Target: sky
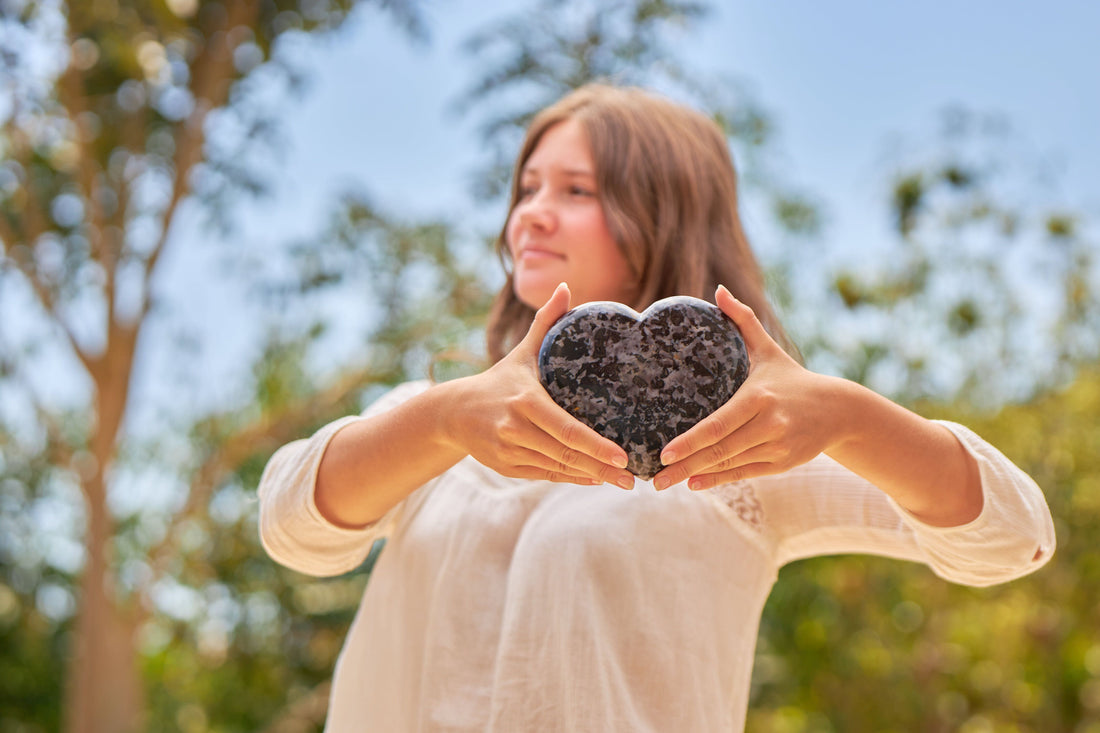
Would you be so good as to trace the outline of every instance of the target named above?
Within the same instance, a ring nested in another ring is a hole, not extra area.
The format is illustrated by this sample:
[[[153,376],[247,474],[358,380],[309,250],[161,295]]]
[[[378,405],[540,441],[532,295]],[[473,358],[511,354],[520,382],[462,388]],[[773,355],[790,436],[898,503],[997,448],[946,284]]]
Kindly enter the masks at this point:
[[[876,248],[889,234],[885,187],[890,153],[903,141],[925,140],[936,130],[942,109],[953,105],[1002,116],[1011,123],[1020,150],[1047,163],[1057,174],[1053,198],[1100,217],[1100,63],[1100,3],[1086,1],[1016,2],[930,0],[919,4],[846,0],[733,0],[718,3],[701,27],[672,38],[673,51],[703,73],[731,75],[743,80],[777,126],[769,151],[771,165],[792,188],[810,193],[824,214],[824,239],[856,248]],[[375,8],[361,8],[337,34],[296,48],[295,56],[310,82],[305,93],[280,115],[284,139],[269,198],[240,204],[241,227],[234,237],[249,247],[318,233],[335,194],[351,186],[366,190],[389,214],[442,215],[461,222],[471,209],[467,181],[481,152],[472,117],[456,116],[452,105],[480,71],[460,47],[472,30],[522,5],[495,0],[423,0],[430,42],[414,44]],[[175,275],[163,294],[198,321],[234,332],[246,328],[247,309],[230,307],[219,297],[194,298],[194,282],[204,282],[211,262],[184,246],[164,268]],[[206,365],[215,372],[233,369],[233,351],[215,348]],[[745,224],[757,248],[768,245],[766,226],[749,216]],[[483,212],[482,232],[496,229],[505,212]],[[219,401],[218,379],[207,379],[207,398]]]
[[[930,134],[942,109],[952,104],[1006,116],[1025,145],[1058,166],[1069,201],[1100,207],[1100,86],[1100,4],[1082,0],[1039,3],[978,0],[965,2],[877,3],[867,0],[714,2],[714,12],[698,29],[673,39],[673,50],[705,73],[732,74],[746,81],[779,128],[772,152],[780,162],[784,179],[818,197],[838,234],[864,230],[870,197],[881,192],[882,158],[892,140]],[[459,118],[448,108],[477,74],[472,61],[458,48],[471,29],[519,4],[498,1],[438,0],[425,5],[431,40],[427,45],[410,44],[377,10],[360,11],[346,29],[308,53],[311,89],[285,118],[290,146],[279,194],[258,218],[271,224],[271,212],[284,212],[305,226],[315,221],[306,210],[351,180],[365,186],[380,202],[399,211],[462,212],[468,175],[479,150],[471,118]]]

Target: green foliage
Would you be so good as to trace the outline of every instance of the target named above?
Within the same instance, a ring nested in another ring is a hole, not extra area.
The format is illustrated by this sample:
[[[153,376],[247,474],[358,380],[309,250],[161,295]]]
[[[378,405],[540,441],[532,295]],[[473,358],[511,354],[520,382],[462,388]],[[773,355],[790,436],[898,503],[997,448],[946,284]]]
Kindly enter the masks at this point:
[[[821,233],[822,227],[821,216],[817,205],[805,197],[797,195],[777,196],[773,206],[773,212],[776,219],[787,231],[801,235],[817,235]]]
[[[900,179],[894,186],[893,208],[896,210],[897,228],[903,236],[908,236],[916,226],[916,218],[922,205],[926,192],[926,185],[921,174],[917,173],[908,175]]]
[[[985,590],[948,585],[923,567],[867,557],[820,558],[785,567],[765,611],[755,674],[753,704],[748,730],[757,733],[785,731],[1029,731],[1047,733],[1093,730],[1100,724],[1100,622],[1095,599],[1100,596],[1100,569],[1094,539],[1100,531],[1100,429],[1094,417],[1100,413],[1100,370],[1085,370],[1069,388],[990,414],[956,405],[924,405],[921,412],[966,423],[1001,449],[1042,485],[1054,514],[1059,545],[1052,562],[1032,576]]]
[[[142,631],[144,674],[150,682],[150,730],[186,729],[182,722],[198,716],[209,731],[254,731],[283,717],[288,702],[306,695],[326,683],[365,582],[362,571],[338,580],[316,581],[270,563],[256,539],[254,504],[231,523],[215,520],[185,562],[179,581],[200,594],[206,609],[193,618],[175,621],[163,613],[151,619]],[[239,486],[236,491],[243,495],[247,490]]]
[[[19,591],[0,580],[0,663],[0,731],[50,731],[60,729],[60,716],[57,702],[61,695],[67,626],[57,624],[37,610],[33,593],[26,589]]]

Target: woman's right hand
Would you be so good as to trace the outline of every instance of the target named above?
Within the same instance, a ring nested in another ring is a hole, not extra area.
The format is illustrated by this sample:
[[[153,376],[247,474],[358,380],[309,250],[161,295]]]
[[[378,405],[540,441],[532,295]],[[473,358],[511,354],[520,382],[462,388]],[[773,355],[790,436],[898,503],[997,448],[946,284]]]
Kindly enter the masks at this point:
[[[536,315],[527,335],[507,356],[484,372],[452,382],[450,386],[456,390],[454,409],[447,417],[445,432],[448,441],[481,463],[505,476],[592,485],[610,482],[626,489],[633,488],[635,476],[624,470],[628,460],[624,450],[572,416],[552,400],[538,379],[537,360],[542,340],[555,322],[568,311],[570,299],[568,287],[563,282]]]

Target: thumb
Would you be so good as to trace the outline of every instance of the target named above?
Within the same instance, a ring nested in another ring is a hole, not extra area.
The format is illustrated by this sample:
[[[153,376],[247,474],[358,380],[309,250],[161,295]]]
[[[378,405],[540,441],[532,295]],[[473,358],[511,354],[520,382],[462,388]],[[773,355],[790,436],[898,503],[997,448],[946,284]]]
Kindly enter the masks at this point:
[[[740,331],[748,351],[750,355],[776,344],[749,306],[736,299],[724,285],[719,285],[715,294],[715,301],[719,308],[733,321]]]
[[[531,326],[528,332],[517,348],[531,355],[536,357],[542,342],[551,327],[570,309],[571,294],[566,283],[562,282],[557,287],[546,303],[537,311]]]

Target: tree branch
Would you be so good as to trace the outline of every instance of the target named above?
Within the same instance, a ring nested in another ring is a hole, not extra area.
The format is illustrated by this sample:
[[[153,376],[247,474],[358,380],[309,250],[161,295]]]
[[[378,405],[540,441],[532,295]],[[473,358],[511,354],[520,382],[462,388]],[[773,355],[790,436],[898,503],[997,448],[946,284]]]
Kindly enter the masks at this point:
[[[0,215],[0,250],[12,262],[27,281],[48,318],[59,328],[74,353],[87,372],[91,375],[94,366],[91,358],[76,340],[75,336],[57,310],[54,298],[44,283],[40,280],[28,259],[12,254],[11,249],[21,238],[4,216]],[[30,242],[26,247],[30,250]],[[28,190],[27,195],[31,195]]]
[[[70,63],[61,77],[57,86],[59,101],[76,129],[76,143],[78,152],[77,181],[84,194],[90,213],[88,224],[93,240],[90,244],[92,256],[101,261],[105,268],[109,267],[103,260],[102,238],[105,224],[97,175],[99,171],[89,138],[82,127],[80,121],[84,113],[88,112],[87,98],[84,92],[84,81],[82,72],[76,67],[75,63]]]
[[[259,15],[260,7],[258,0],[242,0],[229,4],[229,14],[224,28],[207,30],[207,42],[191,66],[191,92],[196,104],[190,116],[178,129],[175,141],[174,169],[175,173],[170,200],[165,210],[159,239],[145,264],[143,309],[147,312],[152,305],[151,282],[158,262],[166,248],[175,214],[181,201],[191,192],[190,175],[201,159],[205,140],[204,124],[210,112],[223,106],[228,100],[234,74],[230,31],[240,26],[249,27],[254,25]]]

